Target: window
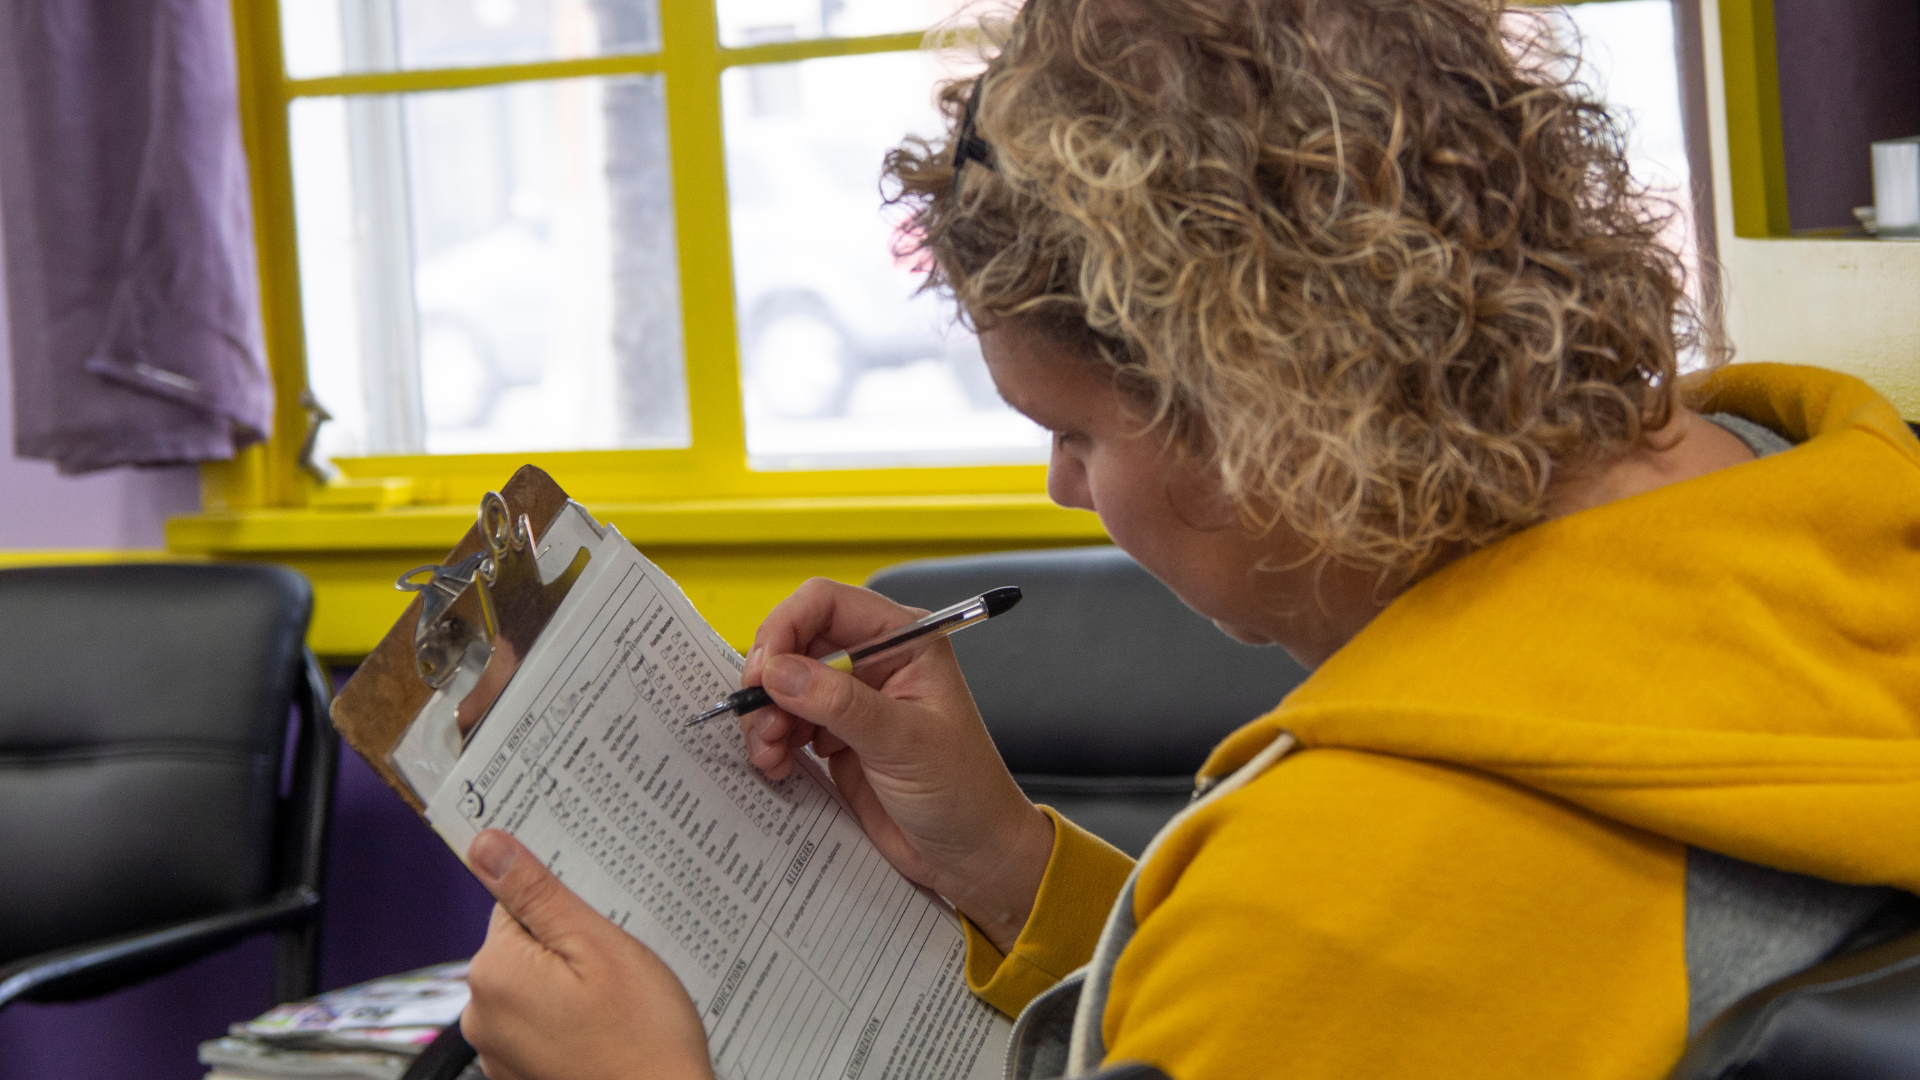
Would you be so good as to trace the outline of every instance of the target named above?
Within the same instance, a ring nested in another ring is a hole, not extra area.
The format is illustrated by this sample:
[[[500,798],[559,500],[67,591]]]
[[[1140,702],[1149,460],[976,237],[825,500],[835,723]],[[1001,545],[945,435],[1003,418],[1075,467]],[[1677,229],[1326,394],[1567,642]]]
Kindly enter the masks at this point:
[[[874,86],[929,88],[955,73],[933,55],[886,53],[731,68],[722,80],[737,313],[749,459],[763,468],[824,468],[859,464],[880,455],[901,463],[1038,460],[1046,451],[1044,434],[1000,403],[972,334],[956,325],[949,301],[917,290],[921,270],[894,253],[902,241],[888,215],[877,213],[877,163],[905,132],[936,134],[940,122],[925,92],[875,97]]]
[[[247,72],[272,349],[283,400],[307,384],[331,415],[311,449],[316,464],[362,482],[406,477],[410,502],[464,502],[526,459],[563,469],[569,488],[598,500],[953,493],[1040,493],[1046,437],[997,400],[972,338],[938,297],[916,292],[919,270],[896,257],[897,223],[879,203],[879,156],[905,132],[935,130],[930,90],[965,61],[921,47],[921,31],[953,17],[960,0],[283,0],[274,8],[236,6]],[[1598,82],[1632,114],[1635,166],[1684,202],[1687,188],[1669,0],[1618,0],[1568,8]],[[298,503],[298,413],[284,402],[275,450],[231,506]]]
[[[318,450],[328,458],[369,454],[454,453],[686,446],[688,427],[662,80],[660,75],[533,81],[404,95],[298,99],[292,104],[291,131],[310,379],[334,421],[322,429]]]
[[[816,482],[816,490],[916,490],[896,466],[1027,465],[944,479],[963,488],[1037,491],[1045,435],[997,400],[974,340],[938,297],[916,291],[922,273],[893,255],[898,230],[880,203],[879,158],[906,130],[933,131],[932,88],[957,70],[919,47],[922,30],[954,13],[954,0],[720,0],[458,0],[281,0],[277,39],[279,100],[257,106],[284,110],[288,231],[300,317],[297,341],[313,396],[330,415],[310,449],[314,465],[354,477],[498,472],[501,456],[626,450],[601,472],[703,474],[702,494],[781,493],[798,472],[859,470],[859,477]]]
[[[724,46],[739,47],[770,41],[889,34],[918,30],[941,23],[962,6],[955,0],[717,0],[720,40]]]
[[[1628,129],[1628,159],[1633,176],[1659,198],[1671,201],[1678,212],[1667,228],[1667,241],[1693,271],[1699,265],[1687,137],[1683,121],[1682,88],[1676,53],[1674,0],[1612,0],[1567,6],[1562,32],[1579,36],[1587,78]]]

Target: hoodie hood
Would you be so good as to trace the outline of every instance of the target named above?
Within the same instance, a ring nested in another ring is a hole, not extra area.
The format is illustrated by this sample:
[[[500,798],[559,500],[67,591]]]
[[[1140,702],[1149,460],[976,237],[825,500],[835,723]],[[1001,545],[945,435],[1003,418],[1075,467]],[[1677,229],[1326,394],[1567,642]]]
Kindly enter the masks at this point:
[[[1230,773],[1284,729],[1310,747],[1339,747],[1462,766],[1508,779],[1630,826],[1739,859],[1846,883],[1891,885],[1920,893],[1920,445],[1891,405],[1853,378],[1818,369],[1752,363],[1721,370],[1700,387],[1699,406],[1744,416],[1801,444],[1791,450],[1549,521],[1453,563],[1399,597],[1274,710],[1219,745],[1200,775]]]

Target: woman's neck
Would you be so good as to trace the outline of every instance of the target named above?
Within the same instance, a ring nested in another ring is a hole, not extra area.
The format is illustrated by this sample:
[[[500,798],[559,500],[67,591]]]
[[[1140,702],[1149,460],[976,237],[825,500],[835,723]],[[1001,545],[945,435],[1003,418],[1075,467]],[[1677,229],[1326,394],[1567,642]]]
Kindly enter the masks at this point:
[[[1559,518],[1754,459],[1753,451],[1735,435],[1691,410],[1678,409],[1667,425],[1646,435],[1634,449],[1602,465],[1573,470],[1551,485],[1547,495],[1549,518]]]

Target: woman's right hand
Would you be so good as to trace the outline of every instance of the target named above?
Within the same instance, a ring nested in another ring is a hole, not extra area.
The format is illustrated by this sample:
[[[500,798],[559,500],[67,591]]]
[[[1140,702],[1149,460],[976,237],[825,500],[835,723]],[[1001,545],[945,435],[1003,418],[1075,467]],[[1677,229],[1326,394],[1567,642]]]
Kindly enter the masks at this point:
[[[945,639],[847,675],[811,659],[888,633],[926,614],[854,586],[813,578],[774,609],[760,627],[746,660],[742,685],[763,685],[777,705],[741,718],[752,762],[776,780],[789,774],[799,749],[811,742],[870,838],[900,873],[946,897],[1001,949],[1009,952],[1031,910],[1053,846],[1053,823],[1020,792],[987,734],[949,645]]]

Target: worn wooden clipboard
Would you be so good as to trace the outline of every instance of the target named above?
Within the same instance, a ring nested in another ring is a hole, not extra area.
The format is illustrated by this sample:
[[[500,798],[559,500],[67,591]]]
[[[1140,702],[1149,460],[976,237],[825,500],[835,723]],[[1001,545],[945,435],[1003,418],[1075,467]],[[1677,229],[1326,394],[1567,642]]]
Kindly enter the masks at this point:
[[[393,750],[436,690],[423,677],[417,657],[420,616],[428,598],[423,591],[413,601],[334,699],[330,715],[345,741],[424,819],[424,804],[392,762]],[[530,531],[529,544],[534,550],[569,501],[565,492],[543,470],[530,465],[521,467],[497,493],[507,506],[509,530],[525,520]],[[522,657],[576,576],[585,559],[575,564],[571,573],[543,587],[535,571],[532,589],[501,590],[497,616],[503,633],[514,640]],[[489,544],[482,527],[483,515],[450,552],[444,565],[453,566],[481,553]]]

